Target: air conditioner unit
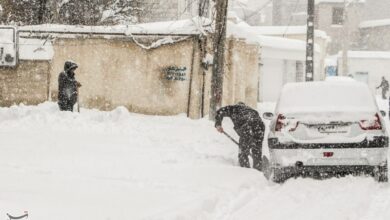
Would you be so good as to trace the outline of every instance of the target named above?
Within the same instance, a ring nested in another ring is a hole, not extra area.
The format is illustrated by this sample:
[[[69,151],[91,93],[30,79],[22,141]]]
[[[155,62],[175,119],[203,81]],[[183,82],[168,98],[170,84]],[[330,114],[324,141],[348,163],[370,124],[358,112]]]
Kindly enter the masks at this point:
[[[0,67],[13,67],[16,65],[17,61],[17,54],[16,56],[17,50],[17,43],[16,32],[16,28],[11,26],[0,26]]]

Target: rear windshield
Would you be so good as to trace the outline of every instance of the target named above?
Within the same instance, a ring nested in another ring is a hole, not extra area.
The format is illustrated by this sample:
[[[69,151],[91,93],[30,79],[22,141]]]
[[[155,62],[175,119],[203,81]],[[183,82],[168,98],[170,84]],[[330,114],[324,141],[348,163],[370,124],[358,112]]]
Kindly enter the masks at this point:
[[[290,83],[285,85],[280,96],[277,108],[277,112],[284,113],[315,112],[377,112],[377,107],[375,101],[367,85],[356,82],[312,82],[310,83]]]

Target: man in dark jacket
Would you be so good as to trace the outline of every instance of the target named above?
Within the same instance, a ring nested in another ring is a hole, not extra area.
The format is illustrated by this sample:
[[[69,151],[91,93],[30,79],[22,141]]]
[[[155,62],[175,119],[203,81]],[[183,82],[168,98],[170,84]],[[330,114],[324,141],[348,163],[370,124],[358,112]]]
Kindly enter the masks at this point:
[[[261,170],[262,144],[264,137],[265,126],[262,120],[257,111],[253,109],[241,102],[237,103],[239,104],[227,106],[219,109],[216,114],[216,118],[215,126],[220,133],[224,132],[221,124],[224,117],[230,117],[234,125],[234,128],[240,138],[239,141],[239,153],[238,157],[240,166],[243,167],[250,167],[249,160],[248,156],[252,153],[253,164],[253,168]]]
[[[58,104],[61,111],[73,111],[73,107],[76,102],[77,102],[78,96],[78,87],[82,87],[80,83],[76,81],[75,76],[75,71],[78,67],[79,66],[75,63],[71,61],[66,61],[64,67],[64,71],[59,74],[58,81],[59,88],[58,89]]]
[[[381,83],[377,88],[377,89],[382,88],[382,98],[385,99],[386,99],[386,93],[388,92],[389,88],[389,82],[384,78],[386,77],[382,77],[382,79]]]

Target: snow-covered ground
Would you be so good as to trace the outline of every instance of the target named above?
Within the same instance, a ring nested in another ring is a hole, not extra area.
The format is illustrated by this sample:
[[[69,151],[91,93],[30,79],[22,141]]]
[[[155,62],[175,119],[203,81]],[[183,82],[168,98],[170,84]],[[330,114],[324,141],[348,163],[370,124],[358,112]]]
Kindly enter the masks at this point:
[[[377,184],[372,178],[360,177],[348,177],[340,179],[319,180],[305,179],[292,179],[281,185],[268,182],[261,173],[255,170],[237,167],[237,147],[230,140],[216,132],[212,122],[205,119],[199,120],[191,120],[182,115],[170,117],[148,116],[128,113],[126,109],[120,108],[110,112],[82,109],[80,113],[59,112],[55,103],[45,103],[38,106],[16,106],[9,108],[0,108],[0,219],[7,219],[6,214],[21,215],[25,211],[29,212],[31,220],[118,219],[243,219],[302,220],[309,219],[372,220],[390,219],[390,184]],[[231,122],[225,121],[224,126],[228,132],[233,134]],[[259,106],[263,112],[269,109],[274,105],[268,103]]]

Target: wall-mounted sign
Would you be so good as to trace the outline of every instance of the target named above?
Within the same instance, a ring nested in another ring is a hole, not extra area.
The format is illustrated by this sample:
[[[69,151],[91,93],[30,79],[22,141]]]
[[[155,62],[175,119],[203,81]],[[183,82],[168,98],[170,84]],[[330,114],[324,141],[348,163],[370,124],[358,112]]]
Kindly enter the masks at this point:
[[[187,68],[185,67],[170,66],[166,68],[163,71],[165,79],[168,80],[184,81],[187,79],[186,76]]]

